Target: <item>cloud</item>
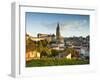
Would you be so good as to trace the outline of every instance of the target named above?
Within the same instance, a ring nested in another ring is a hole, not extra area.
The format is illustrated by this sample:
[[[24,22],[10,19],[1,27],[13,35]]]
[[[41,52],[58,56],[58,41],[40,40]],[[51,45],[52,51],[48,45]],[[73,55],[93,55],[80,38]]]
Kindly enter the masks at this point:
[[[60,33],[61,31],[62,36],[75,35],[80,35],[84,34],[89,33],[89,29],[86,27],[89,27],[89,22],[88,21],[84,19],[85,20],[72,20],[60,22],[59,20],[60,29]],[[44,30],[41,30],[47,33],[55,33],[56,32],[57,22],[51,22],[53,23],[46,22],[42,22],[41,24],[40,22],[41,28],[42,29]],[[87,29],[87,30],[86,31],[86,29]]]
[[[54,22],[52,23],[41,23],[42,26],[50,30],[56,29],[57,25],[58,24]]]
[[[61,25],[61,29],[62,31],[73,30],[71,31],[76,30],[81,30],[87,27],[88,27],[88,21],[86,20],[79,20],[75,21],[68,21],[62,24]]]
[[[65,36],[71,35],[69,36],[74,35],[84,35],[84,36],[88,34],[89,34],[89,22],[86,20],[74,20],[76,21],[72,20],[74,21],[67,21],[61,24],[60,25],[61,32],[62,36],[63,36],[67,35]]]

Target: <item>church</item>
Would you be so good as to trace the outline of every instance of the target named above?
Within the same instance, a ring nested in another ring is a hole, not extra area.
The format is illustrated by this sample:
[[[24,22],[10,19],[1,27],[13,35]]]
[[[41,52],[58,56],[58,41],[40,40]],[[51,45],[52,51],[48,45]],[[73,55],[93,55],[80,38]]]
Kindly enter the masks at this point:
[[[56,33],[56,37],[57,43],[64,43],[64,38],[61,36],[60,31],[60,27],[58,22],[57,24]]]
[[[52,44],[53,46],[52,45],[53,49],[60,50],[64,50],[64,38],[61,36],[60,31],[60,27],[59,23],[57,23],[56,32],[56,43]]]

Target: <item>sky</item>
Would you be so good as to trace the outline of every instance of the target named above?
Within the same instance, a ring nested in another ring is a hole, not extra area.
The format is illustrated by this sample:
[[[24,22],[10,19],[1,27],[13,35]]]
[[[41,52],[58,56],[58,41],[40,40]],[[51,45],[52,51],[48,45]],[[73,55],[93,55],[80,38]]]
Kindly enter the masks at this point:
[[[77,36],[77,37],[81,36],[85,37],[85,36],[89,35],[89,29],[90,31],[89,26],[89,21],[90,23],[89,15],[85,15],[73,14],[63,14],[55,13],[57,14],[53,13],[42,13],[30,12],[26,12],[25,15],[25,21],[26,25],[25,23],[26,27],[26,33],[30,34],[32,36],[36,37],[38,33],[49,34],[56,34],[56,30],[57,24],[58,22],[60,26],[60,32],[61,36],[66,37],[70,37]]]

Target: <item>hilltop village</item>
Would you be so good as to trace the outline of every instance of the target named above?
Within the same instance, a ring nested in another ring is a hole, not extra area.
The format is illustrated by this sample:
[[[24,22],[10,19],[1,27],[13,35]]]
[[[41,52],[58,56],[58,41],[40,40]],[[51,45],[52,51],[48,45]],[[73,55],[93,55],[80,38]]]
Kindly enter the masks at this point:
[[[72,59],[76,59],[89,60],[89,49],[90,45],[89,47],[90,36],[88,35],[85,37],[79,36],[81,37],[72,36],[74,37],[63,37],[60,32],[60,25],[61,24],[57,23],[57,26],[55,30],[56,32],[56,34],[52,33],[52,34],[43,33],[39,33],[38,32],[37,37],[32,36],[27,33],[26,34],[26,61],[35,60],[33,59],[49,58],[58,58],[62,59],[60,58]]]

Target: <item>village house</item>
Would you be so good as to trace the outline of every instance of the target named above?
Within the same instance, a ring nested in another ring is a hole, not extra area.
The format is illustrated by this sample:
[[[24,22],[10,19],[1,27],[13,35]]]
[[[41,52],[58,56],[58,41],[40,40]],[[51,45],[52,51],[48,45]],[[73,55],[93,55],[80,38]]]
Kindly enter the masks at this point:
[[[55,57],[57,58],[61,58],[72,59],[72,54],[71,53],[67,53],[63,52],[65,53],[60,53],[60,54]]]
[[[27,51],[26,54],[26,61],[32,60],[35,59],[40,59],[40,53],[36,51]]]

